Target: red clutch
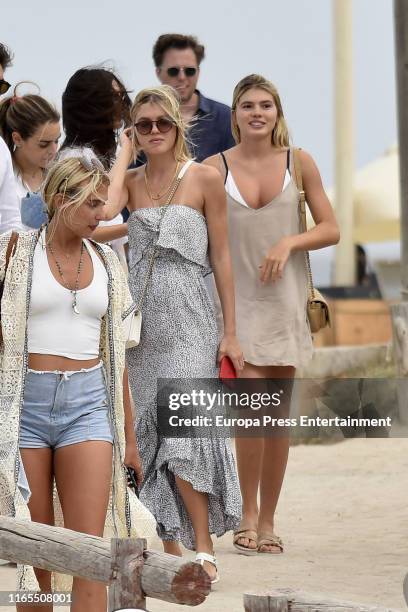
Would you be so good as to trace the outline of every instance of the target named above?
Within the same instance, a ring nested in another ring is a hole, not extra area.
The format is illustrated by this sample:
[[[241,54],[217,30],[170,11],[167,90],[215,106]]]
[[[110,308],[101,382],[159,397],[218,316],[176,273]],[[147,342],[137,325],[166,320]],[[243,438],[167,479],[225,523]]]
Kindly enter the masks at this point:
[[[220,360],[219,377],[221,380],[228,379],[232,379],[237,378],[236,372],[233,364],[231,360],[228,356],[225,356]]]

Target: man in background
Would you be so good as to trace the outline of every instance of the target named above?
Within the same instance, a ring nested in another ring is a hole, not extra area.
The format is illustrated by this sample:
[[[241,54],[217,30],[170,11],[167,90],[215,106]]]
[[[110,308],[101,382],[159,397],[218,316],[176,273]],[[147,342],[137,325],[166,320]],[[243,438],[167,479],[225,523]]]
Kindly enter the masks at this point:
[[[153,48],[153,58],[156,68],[156,73],[161,83],[169,85],[176,89],[180,96],[182,116],[187,121],[193,120],[188,136],[191,143],[192,154],[199,163],[207,157],[228,149],[235,145],[231,132],[231,109],[226,105],[206,97],[197,88],[201,63],[205,55],[205,47],[194,37],[189,35],[175,34],[163,34],[157,40]]]

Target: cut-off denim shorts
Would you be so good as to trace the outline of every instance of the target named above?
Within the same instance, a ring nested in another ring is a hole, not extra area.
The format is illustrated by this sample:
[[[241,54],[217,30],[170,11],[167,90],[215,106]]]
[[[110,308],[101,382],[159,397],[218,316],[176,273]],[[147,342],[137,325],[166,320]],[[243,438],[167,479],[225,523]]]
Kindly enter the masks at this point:
[[[21,415],[19,444],[20,448],[48,448],[57,449],[64,446],[92,440],[99,440],[113,443],[112,428],[109,411],[109,402],[103,365],[101,363],[93,368],[73,372],[67,371],[43,372],[28,370],[26,377],[22,410]]]

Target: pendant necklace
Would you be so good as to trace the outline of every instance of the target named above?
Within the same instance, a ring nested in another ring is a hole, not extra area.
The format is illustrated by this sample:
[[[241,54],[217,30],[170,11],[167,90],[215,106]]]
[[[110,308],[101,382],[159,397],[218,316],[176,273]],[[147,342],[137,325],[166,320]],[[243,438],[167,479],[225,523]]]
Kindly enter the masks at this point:
[[[152,202],[157,202],[162,198],[169,193],[174,184],[174,183],[179,171],[180,162],[177,162],[175,172],[168,186],[162,193],[158,193],[157,196],[154,196],[151,191],[148,182],[148,170],[146,164],[144,175],[144,179],[147,193],[149,197]]]
[[[77,272],[76,282],[75,283],[74,288],[69,287],[65,280],[60,264],[57,259],[50,243],[48,245],[51,254],[56,264],[57,268],[62,280],[63,284],[71,293],[73,297],[72,307],[74,314],[80,314],[80,313],[77,307],[77,293],[79,285],[79,280],[82,267],[83,259],[84,246],[84,242],[82,240],[81,245],[80,257]]]

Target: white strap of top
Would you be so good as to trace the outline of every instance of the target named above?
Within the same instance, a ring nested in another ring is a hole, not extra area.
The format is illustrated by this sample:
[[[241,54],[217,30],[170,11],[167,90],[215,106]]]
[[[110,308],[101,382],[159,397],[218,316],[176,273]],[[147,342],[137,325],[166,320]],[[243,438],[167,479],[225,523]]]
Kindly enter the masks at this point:
[[[191,159],[190,159],[183,165],[178,175],[177,179],[180,180],[181,180],[188,169],[192,164],[195,161]]]

